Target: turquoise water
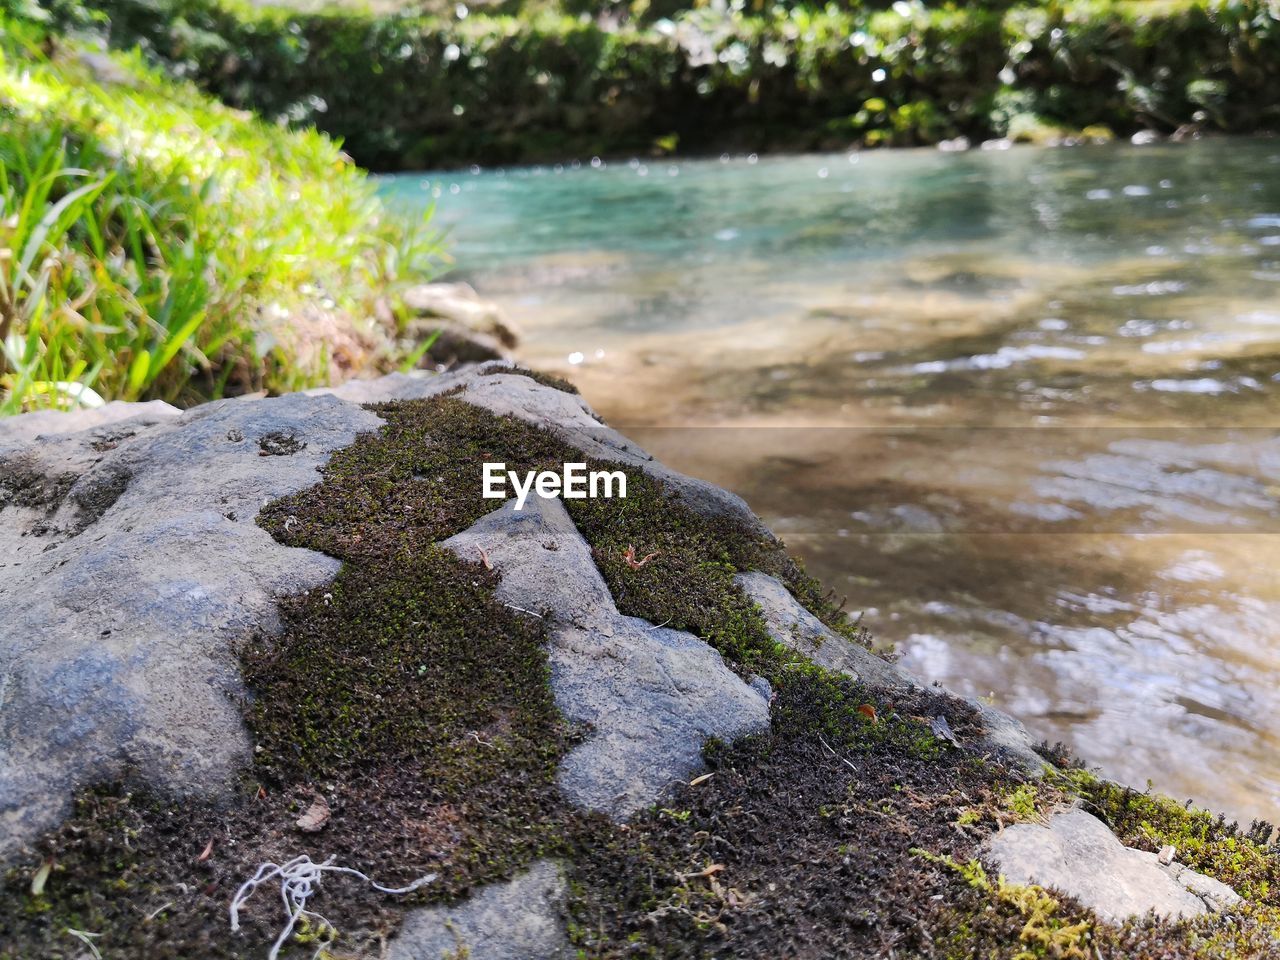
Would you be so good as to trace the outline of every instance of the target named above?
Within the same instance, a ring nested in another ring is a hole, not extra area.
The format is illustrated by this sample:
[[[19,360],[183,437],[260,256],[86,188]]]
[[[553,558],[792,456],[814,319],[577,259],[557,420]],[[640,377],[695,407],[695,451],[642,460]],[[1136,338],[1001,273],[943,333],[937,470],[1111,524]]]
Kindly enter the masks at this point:
[[[524,329],[523,358],[574,380],[597,410],[671,464],[737,489],[916,673],[1008,708],[1044,738],[1065,741],[1106,772],[1248,816],[1280,817],[1280,438],[1280,141],[1219,141],[1184,144],[936,153],[932,151],[620,163],[404,176],[385,181],[387,195],[408,208],[435,202],[457,257],[455,272],[499,302]]]

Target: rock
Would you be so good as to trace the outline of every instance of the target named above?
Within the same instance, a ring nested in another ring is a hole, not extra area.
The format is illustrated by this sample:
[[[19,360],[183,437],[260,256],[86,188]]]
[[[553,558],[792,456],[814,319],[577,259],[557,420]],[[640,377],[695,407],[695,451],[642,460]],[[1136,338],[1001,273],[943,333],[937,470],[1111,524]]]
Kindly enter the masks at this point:
[[[77,787],[135,771],[146,781],[179,793],[218,794],[250,749],[234,699],[242,693],[232,645],[250,630],[274,627],[276,598],[327,583],[337,573],[338,561],[311,551],[283,547],[253,522],[262,504],[311,485],[329,454],[382,422],[371,413],[336,398],[295,395],[272,400],[215,402],[177,416],[167,406],[137,405],[140,416],[121,419],[121,406],[38,418],[40,441],[13,440],[31,434],[23,418],[5,423],[0,458],[0,739],[0,860],[60,821]],[[306,443],[290,455],[260,456],[259,440],[272,435]]]
[[[242,694],[233,645],[250,631],[276,629],[276,598],[327,583],[337,573],[337,560],[281,545],[253,523],[262,504],[311,485],[330,454],[382,422],[356,404],[457,391],[459,398],[547,429],[590,456],[620,461],[662,478],[693,508],[770,536],[742,500],[725,490],[670,470],[603,423],[582,399],[491,363],[444,375],[397,375],[276,399],[220,401],[180,414],[164,404],[108,405],[93,411],[26,415],[0,425],[0,859],[60,820],[76,788],[135,770],[142,781],[170,791],[218,794],[249,748],[234,699]],[[507,505],[449,541],[465,557],[481,544],[504,575],[500,596],[507,603],[553,617],[553,683],[556,700],[570,719],[593,727],[559,772],[561,787],[579,804],[621,818],[653,801],[669,783],[697,771],[706,737],[731,739],[768,723],[768,685],[747,686],[702,640],[620,614],[562,504],[534,499],[522,514]],[[827,664],[884,687],[915,683],[890,665],[828,630],[767,575],[747,573],[738,581],[760,604],[775,636]],[[991,710],[988,725],[1016,746],[1021,725]],[[541,544],[554,538],[564,549],[549,552]]]
[[[412,287],[402,293],[401,300],[407,309],[423,318],[440,318],[453,322],[457,327],[491,338],[502,348],[509,350],[517,346],[520,332],[496,304],[482,299],[468,283],[427,283]],[[433,327],[429,321],[411,321],[410,327],[429,334]]]
[[[907,688],[920,688],[920,683],[904,670],[886,661],[863,646],[838,635],[800,605],[781,582],[763,573],[754,571],[736,575],[734,580],[759,607],[774,640],[805,655],[818,664],[846,674],[873,688],[890,692]],[[1035,750],[1036,741],[1019,721],[976,700],[966,700],[978,712],[984,727],[984,735],[980,745],[999,752],[1032,776],[1042,774],[1045,762]]]
[[[1202,901],[1210,911],[1222,912],[1241,904],[1241,897],[1228,885],[1175,862],[1159,865],[1172,879]],[[1149,853],[1141,852],[1144,857],[1152,857]]]
[[[441,906],[410,911],[389,947],[388,960],[458,960],[465,957],[475,960],[557,960],[574,956],[564,928],[562,913],[567,887],[558,864],[542,859],[508,882],[485,887],[461,905],[450,907]]]
[[[468,402],[542,426],[590,456],[627,463],[662,479],[693,508],[769,535],[744,502],[729,492],[671,470],[601,422],[582,398],[538,383],[497,362],[443,375],[398,375],[290,397],[211,403],[180,415],[165,404],[108,404],[98,410],[21,416],[0,424],[0,714],[0,857],[59,820],[76,788],[135,768],[143,780],[172,791],[218,791],[248,751],[234,698],[242,693],[232,647],[250,630],[275,628],[275,598],[331,581],[339,565],[331,557],[281,546],[252,522],[263,503],[306,488],[330,454],[381,421],[355,404],[431,396],[453,389]],[[704,739],[762,729],[768,717],[767,694],[744,685],[700,639],[620,615],[562,504],[535,501],[521,516],[505,507],[453,540],[464,553],[482,540],[494,562],[512,569],[502,587],[507,602],[556,617],[556,700],[575,721],[595,724],[595,731],[564,765],[561,785],[578,803],[622,817],[652,802],[666,784],[697,769]],[[752,574],[739,580],[759,604],[778,639],[877,686],[914,684],[889,664],[826,629],[771,577]],[[991,711],[987,726],[1020,745],[1019,724]],[[549,554],[529,531],[566,540],[564,552]]]
[[[1023,772],[1033,777],[1042,776],[1045,770],[1045,761],[1035,749],[1038,742],[1019,720],[977,699],[967,698],[967,702],[976,709],[984,730],[984,743],[1016,761],[1022,767]]]
[[[461,325],[448,321],[443,321],[438,324],[432,324],[426,335],[436,337],[425,355],[432,363],[451,365],[480,362],[510,358],[510,354],[496,338],[487,334],[473,331]]]
[[[759,694],[766,703],[771,703],[775,695],[772,686],[766,678],[757,674],[751,676],[749,680],[749,686]]]
[[[375,781],[370,805],[351,807],[348,784],[306,784],[297,808],[291,803],[253,839],[220,830],[229,786],[250,760],[236,650],[245,636],[278,628],[277,598],[328,585],[340,566],[334,558],[281,545],[253,522],[262,504],[308,488],[332,453],[382,422],[360,403],[443,394],[543,427],[589,456],[623,462],[660,478],[695,509],[770,536],[739,497],[670,470],[601,423],[583,399],[490,363],[445,375],[398,375],[285,398],[217,402],[180,414],[164,405],[106,406],[98,410],[20,418],[0,423],[0,860],[20,887],[71,880],[73,856],[45,868],[28,846],[68,812],[75,789],[128,776],[146,791],[199,799],[220,827],[188,836],[193,871],[226,869],[219,854],[237,842],[248,863],[284,861],[303,845],[321,861],[325,847],[351,835],[348,818],[384,808]],[[728,740],[767,729],[772,688],[763,676],[744,682],[710,645],[687,633],[622,615],[563,503],[533,497],[520,512],[509,502],[443,543],[466,560],[486,559],[500,575],[495,599],[546,623],[551,692],[565,719],[581,728],[555,774],[569,801],[622,822],[658,799],[671,785],[697,776],[708,737]],[[1177,863],[1121,846],[1105,827],[1080,811],[1068,811],[1046,824],[1012,826],[992,841],[987,853],[1012,880],[1057,886],[1112,918],[1146,910],[1182,917],[1239,903],[1232,890]],[[507,882],[484,887],[464,903],[412,910],[385,954],[398,960],[455,957],[537,960],[571,956],[563,917],[570,866],[543,860]],[[879,690],[902,690],[919,684],[897,668],[830,630],[801,606],[781,582],[761,573],[743,573],[736,582],[758,605],[774,638]],[[206,910],[210,925],[187,932],[217,953],[227,917],[200,884],[179,905],[174,891],[140,904],[130,889],[90,889],[118,906],[114,930],[103,928],[102,953],[115,956],[151,910]],[[437,841],[392,801],[381,829],[416,860],[438,856]],[[1025,730],[1011,718],[978,704],[989,744],[1038,766]],[[761,888],[732,887],[726,864],[699,856],[690,874],[741,906]],[[171,839],[173,807],[157,813],[137,807],[152,853]],[[67,829],[96,879],[96,829],[114,823],[105,819]],[[935,735],[974,749],[968,724],[957,737],[929,703]],[[612,839],[642,836],[643,822],[591,823]],[[730,795],[789,816],[769,790]],[[35,919],[24,937],[65,936]],[[940,762],[967,764],[967,758],[947,749]],[[841,924],[850,914],[832,910],[830,923]]]
[[[987,856],[1009,882],[1022,885],[1033,884],[1058,890],[1079,900],[1103,918],[1117,922],[1152,911],[1165,918],[1188,918],[1229,907],[1241,901],[1234,891],[1220,882],[1175,863],[1163,866],[1156,854],[1125,847],[1099,819],[1077,808],[1054,813],[1046,824],[1014,824],[995,836],[988,844]]]
[[[560,500],[533,497],[517,512],[514,499],[443,544],[463,558],[475,560],[482,552],[503,576],[496,595],[500,601],[531,616],[543,616],[551,622],[551,684],[557,705],[568,720],[590,726],[590,734],[563,761],[557,778],[562,792],[578,805],[621,819],[656,800],[665,787],[700,770],[702,745],[712,736],[728,740],[768,728],[768,700],[733,673],[711,646],[691,635],[619,614],[587,547]]]
[[[920,685],[863,646],[838,635],[797,602],[786,587],[775,578],[761,572],[748,572],[735,576],[735,582],[760,608],[771,636],[776,641],[803,654],[822,666],[842,672],[875,688],[892,689]]]
[[[145,418],[151,423],[181,415],[181,411],[167,403],[158,400],[139,403],[112,401],[100,407],[68,411],[44,410],[0,419],[0,450],[7,444],[33,440],[42,435],[49,436],[76,432],[128,419]]]

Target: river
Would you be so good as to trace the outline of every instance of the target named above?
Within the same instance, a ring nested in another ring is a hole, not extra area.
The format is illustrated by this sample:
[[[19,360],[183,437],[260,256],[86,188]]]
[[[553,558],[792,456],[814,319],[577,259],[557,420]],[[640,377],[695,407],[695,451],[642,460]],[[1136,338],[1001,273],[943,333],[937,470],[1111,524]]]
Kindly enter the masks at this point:
[[[940,152],[930,150],[681,161],[655,160],[396,176],[382,183],[394,205],[416,209],[434,202],[457,259],[454,272],[500,303],[525,331],[522,360],[573,379],[597,411],[670,465],[737,490],[912,672],[1011,711],[1041,737],[1066,743],[1106,774],[1250,819],[1280,817],[1280,140],[1208,140],[1196,143]]]

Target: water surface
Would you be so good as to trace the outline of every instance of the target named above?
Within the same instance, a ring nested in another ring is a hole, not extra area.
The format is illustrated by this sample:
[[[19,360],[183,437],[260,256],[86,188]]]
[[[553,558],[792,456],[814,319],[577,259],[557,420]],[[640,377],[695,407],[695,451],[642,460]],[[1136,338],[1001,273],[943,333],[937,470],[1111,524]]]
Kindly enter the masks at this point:
[[[1280,281],[1280,141],[1216,141],[1190,144],[936,153],[908,151],[691,162],[652,161],[394,177],[386,192],[406,207],[438,203],[438,221],[450,225],[459,273],[502,304],[525,330],[524,359],[572,378],[599,412],[671,465],[737,490],[916,674],[993,702],[1023,719],[1038,736],[1066,742],[1108,774],[1192,798],[1243,818],[1280,819]]]

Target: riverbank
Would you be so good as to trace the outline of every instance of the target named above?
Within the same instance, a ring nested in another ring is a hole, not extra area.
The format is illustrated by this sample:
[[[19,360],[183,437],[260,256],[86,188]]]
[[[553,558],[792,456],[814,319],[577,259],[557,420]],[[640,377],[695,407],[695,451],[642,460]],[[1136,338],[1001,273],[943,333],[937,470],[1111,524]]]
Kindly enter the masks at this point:
[[[780,6],[763,13],[723,7],[664,8],[665,17],[620,7],[589,13],[547,4],[378,13],[350,5],[308,10],[221,0],[93,0],[115,46],[142,44],[151,56],[230,103],[299,125],[311,123],[341,140],[358,162],[378,170],[420,169],[474,163],[587,160],[594,156],[836,149],[858,146],[929,144],[951,139],[1129,136],[1138,131],[1187,135],[1195,131],[1255,132],[1280,128],[1280,17],[1272,0],[1070,0],[1066,2],[937,6],[906,0],[887,8]]]

